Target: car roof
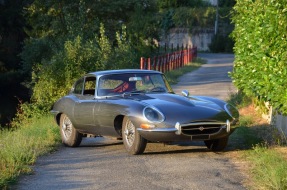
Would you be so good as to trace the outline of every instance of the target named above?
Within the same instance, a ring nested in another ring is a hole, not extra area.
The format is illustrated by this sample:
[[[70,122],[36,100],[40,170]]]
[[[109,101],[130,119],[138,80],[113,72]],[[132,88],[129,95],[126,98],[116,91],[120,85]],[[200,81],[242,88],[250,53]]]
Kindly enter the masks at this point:
[[[118,74],[135,73],[143,73],[158,74],[162,74],[161,72],[152,70],[148,70],[134,69],[122,69],[120,70],[109,70],[101,71],[91,72],[86,75],[87,76],[92,76],[90,75],[98,76],[114,74]]]

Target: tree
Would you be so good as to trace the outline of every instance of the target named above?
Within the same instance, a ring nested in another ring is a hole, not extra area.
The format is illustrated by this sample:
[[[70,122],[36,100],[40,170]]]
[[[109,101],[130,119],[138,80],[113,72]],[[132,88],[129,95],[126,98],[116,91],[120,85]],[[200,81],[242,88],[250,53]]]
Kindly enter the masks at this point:
[[[27,100],[28,98],[28,89],[23,85],[23,81],[25,76],[21,69],[22,67],[21,61],[19,56],[18,56],[22,49],[22,42],[26,36],[23,30],[25,23],[23,16],[21,14],[22,7],[27,4],[27,1],[13,0],[6,0],[0,1],[0,85],[1,89],[0,96],[0,125],[3,125],[9,122],[12,118],[16,111],[16,107],[19,102],[18,99]]]
[[[65,94],[71,86],[73,81],[85,73],[97,70],[120,68],[137,68],[139,63],[139,56],[148,53],[153,45],[153,40],[157,35],[156,19],[152,16],[156,8],[152,0],[114,1],[111,0],[94,2],[82,0],[73,1],[43,0],[34,0],[25,10],[25,14],[29,24],[32,27],[25,29],[30,37],[26,40],[24,50],[21,54],[24,62],[25,71],[31,73],[33,89],[32,101],[41,109],[46,111],[56,99]]]

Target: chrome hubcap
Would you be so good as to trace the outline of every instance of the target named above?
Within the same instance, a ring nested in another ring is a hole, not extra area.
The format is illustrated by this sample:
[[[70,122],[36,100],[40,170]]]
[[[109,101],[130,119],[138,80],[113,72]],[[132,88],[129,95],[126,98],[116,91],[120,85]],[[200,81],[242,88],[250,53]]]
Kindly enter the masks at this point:
[[[126,128],[124,132],[126,141],[128,145],[129,146],[131,147],[133,145],[135,136],[135,126],[131,123],[133,122],[129,121],[126,124]]]
[[[65,138],[69,138],[71,136],[72,132],[72,124],[69,118],[67,117],[66,116],[63,120],[62,129],[63,133],[65,137]]]

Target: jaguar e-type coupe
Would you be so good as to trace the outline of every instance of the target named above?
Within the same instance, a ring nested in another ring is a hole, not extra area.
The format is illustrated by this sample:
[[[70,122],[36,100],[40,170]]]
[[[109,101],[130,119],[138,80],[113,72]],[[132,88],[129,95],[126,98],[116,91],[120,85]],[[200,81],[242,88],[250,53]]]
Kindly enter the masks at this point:
[[[235,123],[239,116],[237,109],[231,105],[221,100],[215,98],[203,96],[191,96],[187,91],[183,91],[181,95],[175,94],[166,79],[163,73],[157,71],[145,70],[114,70],[93,72],[87,74],[75,82],[69,94],[59,99],[53,106],[51,112],[54,114],[56,122],[59,126],[63,144],[67,146],[74,147],[79,146],[83,137],[90,136],[110,136],[122,139],[126,149],[129,154],[139,154],[143,153],[148,142],[198,141],[203,141],[208,148],[213,151],[221,151],[226,147],[229,136],[235,129]]]

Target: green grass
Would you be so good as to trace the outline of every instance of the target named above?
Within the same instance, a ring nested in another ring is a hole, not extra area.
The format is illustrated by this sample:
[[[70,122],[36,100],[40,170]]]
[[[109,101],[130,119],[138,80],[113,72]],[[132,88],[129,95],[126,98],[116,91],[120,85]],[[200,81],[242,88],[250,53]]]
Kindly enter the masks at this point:
[[[281,140],[277,141],[280,137],[280,133],[278,133],[277,129],[271,126],[267,125],[257,125],[255,118],[259,116],[251,112],[250,115],[241,116],[238,129],[230,136],[230,140],[232,148],[241,150],[240,152],[242,159],[246,160],[251,167],[249,170],[251,179],[250,179],[252,186],[248,187],[250,189],[283,190],[287,189],[287,159],[283,157],[284,156],[275,149],[282,144]],[[236,104],[240,108],[246,107],[252,102],[250,98],[244,96],[246,95],[239,93],[240,94],[231,96],[231,102]]]
[[[187,65],[178,69],[170,71],[165,73],[165,77],[166,76],[168,81],[170,84],[174,84],[178,83],[178,78],[184,74],[191,72],[199,68],[201,65],[206,63],[206,61],[200,58],[197,58]]]
[[[254,183],[253,189],[279,190],[287,190],[287,162],[285,158],[278,152],[274,149],[267,146],[263,144],[258,144],[251,150],[246,152],[246,157],[249,162],[252,163],[251,173]]]
[[[53,120],[52,116],[44,116],[38,119],[33,119],[24,125],[20,128],[13,131],[4,130],[0,131],[0,189],[6,187],[10,184],[14,183],[19,175],[32,172],[30,166],[35,163],[36,159],[41,155],[45,154],[52,151],[56,149],[56,145],[60,143],[60,138],[58,130]]]

